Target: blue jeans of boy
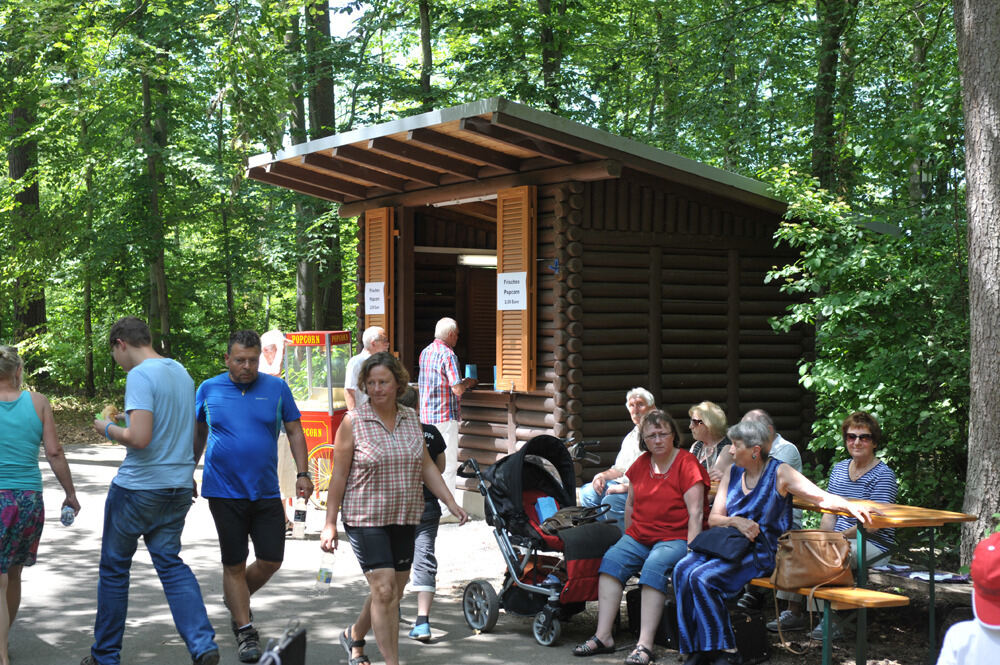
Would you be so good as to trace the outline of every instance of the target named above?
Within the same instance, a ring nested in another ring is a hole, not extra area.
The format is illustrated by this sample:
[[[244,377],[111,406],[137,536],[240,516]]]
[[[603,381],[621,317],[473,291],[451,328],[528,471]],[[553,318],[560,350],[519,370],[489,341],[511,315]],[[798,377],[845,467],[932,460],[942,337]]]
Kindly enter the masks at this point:
[[[192,488],[145,490],[130,490],[122,488],[112,482],[106,499],[98,590],[98,605],[91,654],[99,665],[119,665],[127,612],[130,569],[140,536],[144,540],[163,588],[176,628],[185,642],[193,660],[205,653],[217,648],[214,642],[215,633],[209,621],[197,580],[190,569],[180,558],[181,538],[185,518],[192,501]]]

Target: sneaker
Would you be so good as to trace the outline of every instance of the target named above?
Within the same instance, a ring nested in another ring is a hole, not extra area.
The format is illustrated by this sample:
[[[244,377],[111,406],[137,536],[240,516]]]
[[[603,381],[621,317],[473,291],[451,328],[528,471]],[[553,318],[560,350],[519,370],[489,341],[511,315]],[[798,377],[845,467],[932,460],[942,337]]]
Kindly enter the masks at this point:
[[[97,665],[96,661],[92,655],[88,655],[81,660],[80,665]]]
[[[429,623],[424,623],[415,625],[409,633],[409,638],[425,643],[431,641],[431,632]]]
[[[796,615],[788,610],[783,610],[780,614],[778,619],[770,621],[766,625],[766,629],[771,632],[778,632],[780,623],[780,629],[783,631],[797,631],[806,629],[806,618],[802,615]],[[819,639],[823,639],[821,634]]]
[[[819,623],[810,633],[810,638],[817,641],[824,641],[824,635],[822,623]],[[835,625],[833,629],[832,640],[835,641],[840,641],[846,638],[840,627]]]
[[[231,617],[230,624],[233,635],[238,638],[240,628],[235,621]],[[254,620],[254,616],[251,608],[249,611],[249,616],[250,624],[253,624]]]
[[[220,659],[220,655],[218,649],[212,649],[212,650],[205,652],[192,662],[192,665],[218,665]]]
[[[238,656],[240,661],[246,663],[253,663],[258,661],[261,656],[261,652],[259,644],[259,636],[257,631],[253,626],[249,626],[238,631],[236,638],[238,646]]]

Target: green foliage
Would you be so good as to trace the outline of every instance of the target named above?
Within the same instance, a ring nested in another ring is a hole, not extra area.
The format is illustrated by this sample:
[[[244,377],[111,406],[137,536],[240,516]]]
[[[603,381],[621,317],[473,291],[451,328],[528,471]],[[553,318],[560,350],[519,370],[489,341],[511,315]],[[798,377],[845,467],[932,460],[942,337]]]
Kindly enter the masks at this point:
[[[922,216],[901,213],[889,202],[862,210],[817,189],[814,182],[787,169],[774,169],[768,174],[777,194],[791,202],[777,239],[802,250],[799,261],[771,272],[767,279],[780,282],[784,291],[804,298],[773,324],[782,331],[803,323],[815,327],[816,355],[800,364],[801,383],[815,395],[817,417],[809,447],[818,461],[813,477],[825,479],[831,461],[844,458],[839,423],[852,411],[865,410],[878,417],[886,438],[877,453],[895,472],[901,485],[900,502],[955,510],[960,508],[964,489],[965,446],[968,424],[968,331],[965,232],[949,202],[925,207]]]

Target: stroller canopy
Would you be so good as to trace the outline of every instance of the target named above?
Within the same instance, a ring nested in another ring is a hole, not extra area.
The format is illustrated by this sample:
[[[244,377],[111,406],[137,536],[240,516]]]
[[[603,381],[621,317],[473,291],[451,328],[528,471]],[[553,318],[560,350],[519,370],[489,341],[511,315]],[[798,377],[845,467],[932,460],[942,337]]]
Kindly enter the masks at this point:
[[[525,490],[536,489],[554,498],[560,507],[575,506],[575,476],[573,462],[563,441],[553,436],[541,435],[531,439],[516,452],[501,459],[482,473],[484,479],[490,483],[489,491],[498,514],[506,518],[524,515],[522,495]]]

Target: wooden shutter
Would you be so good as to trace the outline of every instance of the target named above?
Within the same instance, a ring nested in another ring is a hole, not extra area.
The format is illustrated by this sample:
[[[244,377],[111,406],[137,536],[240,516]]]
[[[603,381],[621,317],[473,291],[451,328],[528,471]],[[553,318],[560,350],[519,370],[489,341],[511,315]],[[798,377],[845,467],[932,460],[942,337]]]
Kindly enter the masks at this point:
[[[365,283],[384,282],[385,314],[364,316],[365,328],[372,326],[380,326],[385,330],[389,338],[389,348],[392,349],[394,340],[392,322],[392,315],[394,303],[393,293],[394,277],[393,250],[393,208],[384,207],[365,211],[365,272],[364,279]]]
[[[531,391],[535,389],[536,369],[536,328],[537,310],[535,253],[536,249],[537,195],[535,186],[526,186],[497,192],[497,273],[526,272],[527,310],[496,310],[496,336],[497,390]]]

